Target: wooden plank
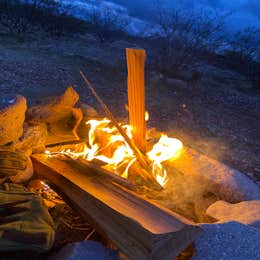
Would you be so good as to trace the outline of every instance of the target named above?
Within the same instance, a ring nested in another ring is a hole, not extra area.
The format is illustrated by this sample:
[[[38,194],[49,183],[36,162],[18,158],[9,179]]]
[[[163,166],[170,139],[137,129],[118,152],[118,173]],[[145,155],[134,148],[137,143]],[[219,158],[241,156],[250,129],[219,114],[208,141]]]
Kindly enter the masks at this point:
[[[162,186],[156,181],[152,174],[151,175],[152,170],[146,158],[143,154],[135,144],[133,140],[129,137],[108,108],[107,106],[99,96],[92,85],[88,79],[82,71],[80,71],[80,73],[85,82],[91,91],[92,93],[96,98],[106,115],[111,121],[112,124],[116,127],[118,131],[132,150],[135,155],[136,159],[140,164],[142,166],[143,170],[140,174],[143,178],[148,184],[153,186],[154,189],[161,190]]]
[[[127,62],[128,72],[128,102],[129,112],[130,124],[132,128],[133,138],[134,142],[141,152],[146,153],[146,133],[145,110],[145,90],[144,75],[145,63],[146,55],[145,50],[127,48],[126,51]]]
[[[56,186],[65,197],[95,226],[97,230],[103,233],[117,245],[119,249],[132,259],[172,259],[188,246],[196,237],[200,233],[201,229],[193,223],[180,216],[149,201],[144,199],[133,192],[126,189],[114,182],[106,180],[94,173],[73,167],[66,161],[44,155],[33,155],[32,159],[33,161],[35,172],[43,178],[47,179]]]

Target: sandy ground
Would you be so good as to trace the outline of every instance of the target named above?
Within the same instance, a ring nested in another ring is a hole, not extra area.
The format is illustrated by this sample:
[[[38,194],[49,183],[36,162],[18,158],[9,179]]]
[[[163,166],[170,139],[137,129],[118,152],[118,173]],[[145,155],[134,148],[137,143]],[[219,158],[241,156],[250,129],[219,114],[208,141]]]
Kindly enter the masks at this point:
[[[149,126],[157,128],[181,139],[185,144],[244,172],[255,181],[260,182],[260,93],[249,89],[247,84],[241,76],[209,66],[204,66],[204,76],[201,82],[181,86],[172,81],[164,83],[159,80],[158,74],[147,71],[146,91],[147,95],[147,108],[150,113],[150,119]],[[67,86],[73,85],[80,94],[81,100],[99,109],[96,101],[85,86],[79,75],[80,67],[84,70],[100,95],[118,118],[127,118],[127,113],[123,107],[127,103],[126,68],[123,48],[136,45],[133,43],[121,41],[110,44],[100,44],[89,35],[77,35],[55,39],[39,36],[29,36],[22,41],[10,36],[0,35],[0,88],[1,94],[13,92],[25,95],[30,104],[43,97],[62,93]],[[231,76],[236,77],[236,81],[228,80]]]

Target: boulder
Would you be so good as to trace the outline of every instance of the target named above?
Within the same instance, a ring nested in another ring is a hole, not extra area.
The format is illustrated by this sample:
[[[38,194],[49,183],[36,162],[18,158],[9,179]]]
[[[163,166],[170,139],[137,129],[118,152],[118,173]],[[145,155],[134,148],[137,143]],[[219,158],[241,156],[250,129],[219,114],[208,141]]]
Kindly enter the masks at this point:
[[[85,103],[81,103],[80,106],[81,109],[83,114],[83,117],[85,121],[91,119],[89,118],[97,117],[99,116],[98,112],[91,106],[89,106],[89,105]]]
[[[218,201],[213,204],[207,209],[206,214],[220,221],[220,222],[235,221],[245,224],[248,224],[253,226],[257,228],[260,228],[260,200],[253,200],[251,201],[245,201],[238,203],[235,204],[231,204],[225,201]]]
[[[199,183],[200,187],[213,194],[220,199],[233,203],[235,203],[247,200],[260,200],[260,190],[258,186],[244,174],[237,170],[198,152],[195,150],[188,147],[184,147],[181,156],[172,162],[173,166],[174,167],[183,173],[189,178],[191,178]]]
[[[49,123],[50,124],[58,121],[65,120],[71,116],[72,110],[72,109],[78,101],[79,97],[78,93],[72,88],[74,87],[69,87],[65,92],[63,95],[59,96],[52,97],[44,99],[39,105],[29,108],[27,112],[27,117],[28,121],[39,122]]]
[[[29,155],[32,153],[39,152],[43,152],[45,149],[45,145],[47,140],[47,136],[48,134],[46,124],[42,123],[25,123],[24,126],[24,133],[23,135],[18,142],[14,144],[15,151],[16,150],[22,151]]]
[[[25,114],[27,106],[26,103],[26,99],[22,96],[3,95],[0,100],[0,145],[4,145],[13,142],[17,141],[23,133],[23,125],[25,118]]]
[[[46,145],[56,144],[64,142],[69,142],[79,140],[77,133],[77,129],[81,121],[83,116],[81,110],[78,108],[74,108],[79,98],[78,93],[70,86],[63,95],[49,98],[43,100],[39,105],[29,108],[27,114],[27,121],[31,123],[45,123],[47,127],[48,134],[47,136]]]
[[[260,238],[260,230],[253,227],[236,222],[226,222],[228,223],[216,224],[206,224],[200,225],[204,231],[200,236],[195,242],[196,255],[191,259],[196,260],[213,260],[226,259],[231,260],[246,259],[255,260],[260,259],[260,248],[259,244]]]

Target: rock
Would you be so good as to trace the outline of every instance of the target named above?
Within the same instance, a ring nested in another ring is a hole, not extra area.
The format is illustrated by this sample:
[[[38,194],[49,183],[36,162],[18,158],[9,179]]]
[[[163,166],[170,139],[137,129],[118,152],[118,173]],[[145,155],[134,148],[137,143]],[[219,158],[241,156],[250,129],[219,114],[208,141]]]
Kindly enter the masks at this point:
[[[78,102],[79,96],[75,90],[71,87],[69,87],[62,96],[54,97],[49,98],[44,100],[40,105],[29,108],[27,114],[27,120],[31,123],[45,123],[47,127],[48,134],[46,142],[46,145],[62,143],[63,142],[69,142],[79,140],[77,133],[77,128],[83,116],[81,110],[73,106]]]
[[[206,212],[207,208],[217,200],[216,196],[213,194],[209,192],[204,192],[201,197],[196,197],[196,199],[194,201],[194,210],[197,218],[199,222],[200,222],[208,223],[215,222],[215,219],[211,216],[207,215]]]
[[[89,118],[97,117],[99,116],[97,111],[92,107],[87,104],[83,103],[82,104],[81,102],[80,107],[83,113],[83,116],[84,120],[89,120]]]
[[[187,87],[187,83],[184,81],[180,79],[170,78],[166,78],[166,83],[173,86],[174,88],[181,89],[186,89]]]
[[[71,116],[72,109],[77,102],[79,98],[79,96],[77,92],[72,88],[74,87],[69,87],[62,96],[52,97],[43,100],[40,105],[29,108],[27,112],[27,117],[28,121],[39,122],[49,123],[53,123],[61,120],[65,120]]]
[[[30,157],[18,152],[6,151],[0,151],[0,174],[1,182],[3,182],[9,179],[10,180],[14,183],[23,183],[27,181],[32,177],[33,173],[33,168],[32,163]]]
[[[113,251],[105,247],[100,243],[93,241],[83,241],[81,242],[68,244],[62,248],[59,252],[54,254],[47,259],[50,260],[89,260],[93,259],[98,260],[119,260],[119,257],[116,251]]]
[[[223,201],[218,201],[213,204],[207,209],[206,214],[220,221],[220,222],[235,221],[245,224],[248,224],[253,226],[257,228],[260,228],[260,200],[257,201],[255,200],[251,201],[244,201],[239,203],[233,204]]]
[[[196,255],[191,259],[196,260],[218,260],[222,259],[233,260],[245,259],[256,260],[260,259],[260,248],[259,244],[260,240],[260,231],[250,226],[235,222],[227,222],[229,223],[215,224],[206,224],[200,225],[204,231],[201,235],[195,242]]]
[[[15,149],[16,150],[23,151],[29,153],[42,152],[45,150],[45,146],[48,134],[46,125],[43,123],[34,123],[30,124],[30,123],[25,124],[24,129],[24,133],[21,139],[14,145]]]
[[[0,102],[0,145],[4,145],[8,143],[17,141],[19,138],[23,133],[23,125],[25,118],[25,114],[27,106],[26,103],[26,99],[22,96],[5,96],[5,95],[1,97]]]
[[[205,190],[211,192],[221,199],[233,203],[249,200],[260,200],[260,191],[259,187],[244,174],[220,162],[210,158],[190,148],[186,147],[185,146],[180,157],[173,161],[173,166],[177,169],[183,173],[188,177],[193,179],[197,181],[201,187],[204,186]]]

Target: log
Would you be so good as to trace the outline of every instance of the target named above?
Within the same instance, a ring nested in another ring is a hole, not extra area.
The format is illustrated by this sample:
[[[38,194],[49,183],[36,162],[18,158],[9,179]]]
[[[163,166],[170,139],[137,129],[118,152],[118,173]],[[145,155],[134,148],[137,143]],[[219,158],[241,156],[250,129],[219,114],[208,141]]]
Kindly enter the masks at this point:
[[[68,202],[84,216],[99,232],[107,237],[124,253],[131,259],[172,259],[193,242],[201,230],[198,226],[184,218],[147,200],[128,190],[114,182],[106,180],[95,174],[71,166],[68,162],[55,157],[49,157],[45,155],[33,155],[32,158],[35,171],[39,176],[48,180],[52,183]]]
[[[156,189],[158,190],[162,190],[162,186],[158,183],[152,175],[152,170],[147,159],[146,158],[132,140],[125,132],[121,126],[117,121],[109,109],[96,92],[94,88],[88,79],[82,71],[80,69],[80,73],[83,79],[95,97],[102,108],[106,115],[114,126],[116,127],[118,131],[132,150],[135,155],[136,159],[140,164],[143,168],[143,171],[139,173],[147,183],[151,185]]]
[[[128,102],[129,112],[130,124],[132,128],[133,139],[136,145],[141,152],[145,154],[146,150],[146,133],[145,110],[145,92],[144,75],[145,63],[146,55],[145,50],[131,49],[127,48],[126,51],[127,62],[128,72]]]

